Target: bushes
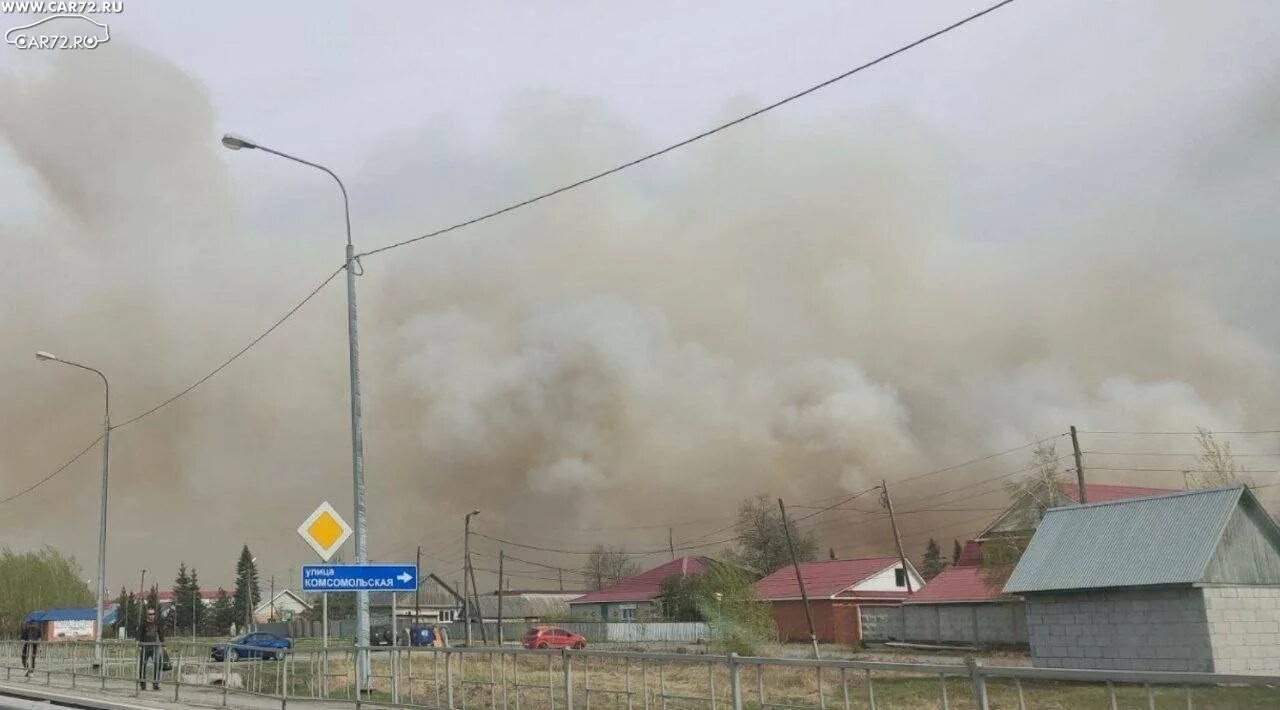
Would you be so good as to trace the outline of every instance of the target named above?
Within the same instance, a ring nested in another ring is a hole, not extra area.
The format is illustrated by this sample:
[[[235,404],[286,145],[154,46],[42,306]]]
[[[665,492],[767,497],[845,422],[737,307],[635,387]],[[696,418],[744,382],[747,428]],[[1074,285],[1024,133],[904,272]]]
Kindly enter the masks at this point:
[[[0,549],[0,634],[16,634],[23,618],[32,611],[57,608],[94,607],[94,595],[86,583],[81,570],[75,560],[51,547],[45,547],[37,551],[17,553],[5,547]]]

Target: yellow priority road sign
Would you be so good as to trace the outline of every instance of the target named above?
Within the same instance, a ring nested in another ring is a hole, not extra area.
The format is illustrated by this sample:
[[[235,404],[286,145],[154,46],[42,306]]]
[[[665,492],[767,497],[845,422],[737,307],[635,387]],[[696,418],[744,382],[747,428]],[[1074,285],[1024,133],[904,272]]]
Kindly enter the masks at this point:
[[[324,561],[328,562],[333,555],[351,535],[353,530],[326,500],[299,526],[298,533]]]

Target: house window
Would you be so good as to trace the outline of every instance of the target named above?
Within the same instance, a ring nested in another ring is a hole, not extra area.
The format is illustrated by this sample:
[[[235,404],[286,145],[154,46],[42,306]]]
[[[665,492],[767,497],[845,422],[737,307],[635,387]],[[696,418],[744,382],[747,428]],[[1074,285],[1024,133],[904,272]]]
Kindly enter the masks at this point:
[[[636,605],[624,605],[619,608],[620,614],[620,618],[624,621],[634,621],[636,614]]]
[[[900,567],[895,569],[895,584],[899,587],[906,587],[906,570]]]
[[[438,621],[441,623],[452,623],[455,619],[455,611],[451,609],[446,610],[440,610],[438,613]]]

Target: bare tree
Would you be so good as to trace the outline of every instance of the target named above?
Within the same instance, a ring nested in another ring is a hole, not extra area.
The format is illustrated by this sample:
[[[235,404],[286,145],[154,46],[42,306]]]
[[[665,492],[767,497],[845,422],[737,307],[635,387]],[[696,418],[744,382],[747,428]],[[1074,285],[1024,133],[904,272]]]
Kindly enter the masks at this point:
[[[614,548],[596,544],[581,571],[592,590],[598,590],[619,582],[639,572],[638,566],[628,555],[623,548]]]
[[[981,564],[986,581],[993,585],[1002,585],[1012,573],[1046,511],[1069,502],[1061,491],[1062,475],[1059,458],[1052,443],[1042,443],[1033,450],[1031,470],[1026,477],[1004,484],[1013,505],[982,545]]]
[[[1196,441],[1202,450],[1197,460],[1198,467],[1196,471],[1188,471],[1186,484],[1190,488],[1209,488],[1222,486],[1251,485],[1246,472],[1237,462],[1232,452],[1230,442],[1218,440],[1212,431],[1198,426]]]
[[[761,576],[767,575],[792,562],[780,511],[770,498],[762,494],[743,500],[740,504],[735,528],[736,546],[728,555],[732,562]],[[816,559],[818,545],[814,536],[799,531],[793,520],[789,520],[788,526],[799,561],[811,561]]]

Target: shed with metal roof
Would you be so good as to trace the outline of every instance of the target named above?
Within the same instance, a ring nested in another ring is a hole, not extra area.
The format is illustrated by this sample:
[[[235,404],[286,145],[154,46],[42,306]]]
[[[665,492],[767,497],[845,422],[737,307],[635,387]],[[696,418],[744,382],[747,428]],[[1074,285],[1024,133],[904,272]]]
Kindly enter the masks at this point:
[[[1052,509],[1046,513],[1003,591],[1025,597],[1031,653],[1036,666],[1236,673],[1280,674],[1280,528],[1247,487],[1235,486]]]

